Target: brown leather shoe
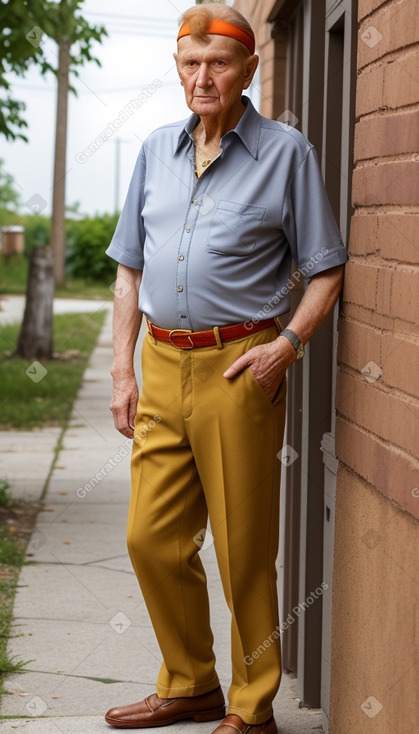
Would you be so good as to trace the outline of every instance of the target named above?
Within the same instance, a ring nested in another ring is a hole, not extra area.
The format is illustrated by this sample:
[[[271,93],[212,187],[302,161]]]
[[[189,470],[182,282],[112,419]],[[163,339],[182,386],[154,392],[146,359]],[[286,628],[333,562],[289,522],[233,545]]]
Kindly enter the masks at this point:
[[[110,709],[105,716],[106,722],[118,728],[138,728],[159,727],[183,720],[192,719],[198,722],[213,721],[225,717],[225,704],[221,686],[212,691],[198,696],[162,699],[155,693],[138,703],[122,707]]]
[[[224,720],[213,732],[213,734],[278,734],[278,730],[273,717],[261,724],[253,725],[245,723],[239,716],[230,713]]]

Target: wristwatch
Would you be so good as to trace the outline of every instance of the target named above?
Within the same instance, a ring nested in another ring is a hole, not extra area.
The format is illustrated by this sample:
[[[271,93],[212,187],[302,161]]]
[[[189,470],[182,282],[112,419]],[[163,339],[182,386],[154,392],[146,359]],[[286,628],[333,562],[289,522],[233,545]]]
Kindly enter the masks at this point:
[[[279,335],[286,337],[290,342],[294,348],[296,352],[296,356],[297,360],[304,356],[304,347],[302,343],[296,334],[290,329],[286,328]]]

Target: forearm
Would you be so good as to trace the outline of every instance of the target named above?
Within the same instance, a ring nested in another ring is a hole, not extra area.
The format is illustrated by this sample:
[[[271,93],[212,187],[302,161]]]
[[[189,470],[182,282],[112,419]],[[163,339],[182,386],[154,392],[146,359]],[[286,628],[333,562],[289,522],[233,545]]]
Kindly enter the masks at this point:
[[[317,275],[311,280],[295,313],[289,323],[287,328],[291,329],[299,338],[304,345],[311,337],[334,306],[341,290],[343,277],[343,266],[338,266]]]
[[[111,373],[114,378],[133,373],[134,369],[134,354],[142,319],[142,315],[138,308],[138,295],[142,276],[142,272],[119,264],[115,289],[113,317],[113,346],[114,356]]]

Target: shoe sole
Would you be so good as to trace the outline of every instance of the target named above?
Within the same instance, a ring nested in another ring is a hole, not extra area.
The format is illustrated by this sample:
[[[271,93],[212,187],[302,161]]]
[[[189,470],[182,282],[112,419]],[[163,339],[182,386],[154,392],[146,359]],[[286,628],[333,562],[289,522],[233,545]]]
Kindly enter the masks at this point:
[[[120,722],[119,720],[110,718],[105,716],[106,722],[117,728],[145,728],[162,727],[180,721],[193,720],[197,722],[205,722],[219,720],[225,718],[225,706],[218,708],[205,711],[191,712],[187,714],[180,714],[164,721],[153,722],[151,721],[147,721],[143,723],[133,722]]]

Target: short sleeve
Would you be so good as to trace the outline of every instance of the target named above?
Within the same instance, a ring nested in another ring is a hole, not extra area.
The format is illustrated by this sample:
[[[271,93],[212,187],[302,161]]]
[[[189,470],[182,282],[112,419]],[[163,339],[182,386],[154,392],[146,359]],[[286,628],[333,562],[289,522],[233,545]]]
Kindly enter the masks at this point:
[[[342,241],[326,192],[315,149],[311,147],[291,179],[284,202],[283,217],[283,229],[288,241],[293,259],[297,267],[305,277],[310,277],[318,273],[345,263],[347,259],[347,253]]]
[[[105,253],[121,264],[134,269],[142,270],[144,266],[144,258],[143,253],[145,234],[142,213],[144,202],[144,186],[146,170],[146,161],[143,147],[137,159],[124,206],[111,242]]]

